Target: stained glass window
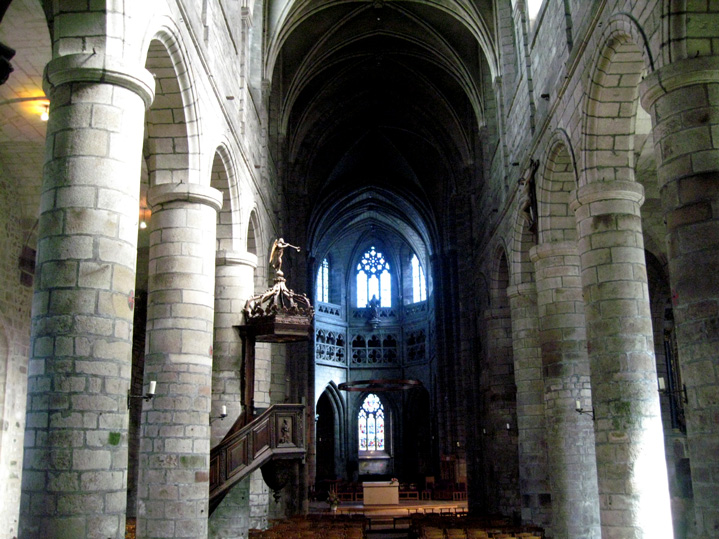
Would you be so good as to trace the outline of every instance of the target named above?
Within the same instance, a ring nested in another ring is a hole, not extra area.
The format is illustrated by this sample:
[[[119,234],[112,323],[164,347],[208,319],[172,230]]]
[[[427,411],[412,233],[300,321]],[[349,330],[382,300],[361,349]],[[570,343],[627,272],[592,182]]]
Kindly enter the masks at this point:
[[[385,451],[385,422],[383,405],[376,394],[370,394],[365,398],[358,414],[358,427],[359,451]]]
[[[326,257],[324,258],[321,264],[317,276],[316,291],[316,297],[317,301],[325,302],[325,303],[329,301],[329,288],[328,284],[329,280],[329,263]]]
[[[412,277],[412,281],[413,303],[421,302],[426,300],[426,282],[424,272],[416,255],[413,255],[411,261]]]
[[[367,415],[364,410],[360,410],[358,417],[358,428],[359,444],[359,448],[362,452],[367,450]]]
[[[382,253],[377,251],[373,245],[363,256],[357,266],[357,306],[361,308],[367,306],[374,296],[379,302],[381,307],[391,307],[391,280],[390,265],[385,259]]]

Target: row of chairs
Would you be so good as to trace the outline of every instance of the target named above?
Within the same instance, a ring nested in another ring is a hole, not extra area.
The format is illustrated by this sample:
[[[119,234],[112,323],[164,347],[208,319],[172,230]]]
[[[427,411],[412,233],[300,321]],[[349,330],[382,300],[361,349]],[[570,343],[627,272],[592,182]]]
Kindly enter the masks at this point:
[[[544,535],[543,529],[535,526],[516,526],[503,517],[445,517],[434,515],[411,515],[410,536],[416,539],[543,539]]]
[[[300,516],[280,521],[273,521],[271,526],[267,530],[250,529],[248,539],[366,539],[366,523],[364,518],[347,516],[325,517],[319,517],[308,518]]]
[[[465,529],[459,528],[445,528],[425,527],[420,532],[419,538],[422,539],[540,539],[544,536],[539,532],[514,531],[507,529],[491,529],[469,528]]]

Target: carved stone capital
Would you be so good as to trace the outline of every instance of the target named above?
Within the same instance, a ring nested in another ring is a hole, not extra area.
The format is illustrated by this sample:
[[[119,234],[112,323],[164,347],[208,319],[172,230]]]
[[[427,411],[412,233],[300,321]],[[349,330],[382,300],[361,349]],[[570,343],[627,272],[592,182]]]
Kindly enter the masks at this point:
[[[532,247],[529,252],[530,259],[534,264],[539,260],[557,256],[578,256],[578,252],[577,243],[574,241],[559,241],[555,242],[548,242]]]
[[[516,297],[536,298],[537,293],[536,286],[535,282],[527,282],[508,286],[506,290],[507,295],[509,299]]]
[[[52,60],[47,64],[43,81],[44,90],[47,95],[51,95],[53,88],[74,82],[105,83],[124,87],[138,94],[145,103],[145,107],[149,108],[154,99],[155,91],[155,81],[153,76],[148,70],[119,58],[94,53],[92,54],[72,54],[58,57]]]
[[[701,57],[685,59],[671,63],[647,75],[640,85],[640,92],[642,107],[648,111],[662,97],[674,91],[688,86],[715,83],[719,83],[719,56],[703,56]]]
[[[233,265],[238,266],[247,266],[254,270],[257,266],[258,260],[256,255],[251,253],[230,251],[223,250],[216,253],[216,266],[229,266]]]
[[[161,184],[149,188],[147,196],[148,203],[154,211],[156,207],[166,203],[181,201],[200,204],[204,204],[213,207],[217,212],[222,208],[223,196],[220,191],[212,187],[198,184],[186,183],[173,183],[171,184]]]
[[[641,206],[645,199],[643,186],[637,182],[617,180],[619,181],[598,181],[587,184],[573,191],[570,195],[570,210],[575,211],[582,206],[594,203],[593,202],[627,200]]]

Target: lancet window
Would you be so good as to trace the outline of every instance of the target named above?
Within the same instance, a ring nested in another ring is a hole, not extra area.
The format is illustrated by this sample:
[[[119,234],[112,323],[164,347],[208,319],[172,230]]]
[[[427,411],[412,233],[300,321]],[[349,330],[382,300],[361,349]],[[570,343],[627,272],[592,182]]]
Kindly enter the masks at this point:
[[[329,262],[327,258],[324,258],[318,270],[316,288],[316,300],[320,302],[329,302]]]
[[[358,414],[358,438],[360,451],[385,451],[385,421],[384,408],[379,398],[376,394],[372,393],[365,398]]]
[[[413,255],[411,259],[412,281],[413,303],[417,303],[422,301],[426,301],[426,281],[423,269],[417,256]]]

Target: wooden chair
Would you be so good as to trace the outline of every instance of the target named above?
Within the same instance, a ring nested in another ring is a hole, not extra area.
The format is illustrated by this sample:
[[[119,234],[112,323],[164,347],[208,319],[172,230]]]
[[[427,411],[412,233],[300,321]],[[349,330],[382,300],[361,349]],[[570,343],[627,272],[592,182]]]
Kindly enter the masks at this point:
[[[422,528],[421,533],[421,537],[424,539],[444,539],[444,530],[441,528],[431,526],[427,526]]]
[[[461,528],[447,528],[446,533],[447,539],[467,539],[467,534],[465,529]]]

